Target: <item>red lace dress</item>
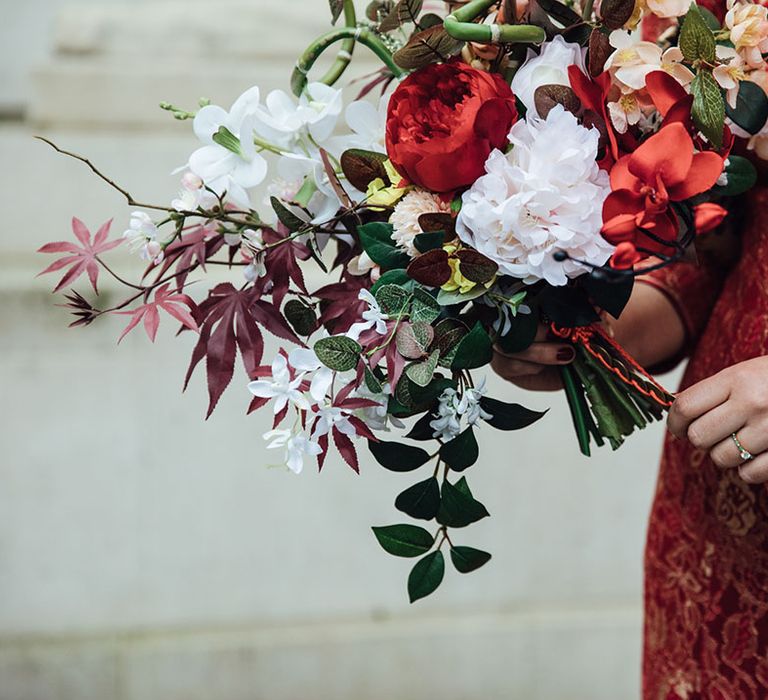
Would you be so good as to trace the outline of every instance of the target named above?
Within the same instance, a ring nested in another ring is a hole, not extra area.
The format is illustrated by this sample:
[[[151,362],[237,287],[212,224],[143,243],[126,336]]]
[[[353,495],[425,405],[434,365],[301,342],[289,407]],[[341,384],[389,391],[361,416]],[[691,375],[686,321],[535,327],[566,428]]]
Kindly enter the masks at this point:
[[[648,532],[645,563],[645,628],[643,674],[643,699],[650,700],[685,698],[730,700],[768,698],[768,487],[745,484],[734,469],[717,469],[704,452],[694,449],[688,442],[667,437]],[[751,193],[746,204],[742,257],[726,279],[704,269],[681,264],[653,274],[645,281],[663,290],[679,309],[695,347],[681,386],[687,387],[736,363],[768,354],[768,221],[764,217],[768,203],[768,187]]]

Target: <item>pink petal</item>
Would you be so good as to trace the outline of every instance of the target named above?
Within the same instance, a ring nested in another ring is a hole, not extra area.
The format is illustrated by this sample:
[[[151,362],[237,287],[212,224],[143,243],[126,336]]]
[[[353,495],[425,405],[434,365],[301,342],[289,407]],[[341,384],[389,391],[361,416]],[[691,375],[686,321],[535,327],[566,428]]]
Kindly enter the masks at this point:
[[[72,228],[75,235],[85,247],[89,248],[91,247],[90,232],[82,221],[75,217],[72,218]]]

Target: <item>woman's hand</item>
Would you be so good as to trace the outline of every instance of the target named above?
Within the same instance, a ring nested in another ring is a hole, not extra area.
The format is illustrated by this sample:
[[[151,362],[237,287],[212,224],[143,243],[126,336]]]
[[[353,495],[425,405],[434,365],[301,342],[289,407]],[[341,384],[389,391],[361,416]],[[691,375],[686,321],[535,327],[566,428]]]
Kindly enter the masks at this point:
[[[686,438],[697,448],[708,451],[713,462],[721,468],[739,468],[739,474],[747,483],[760,483],[768,481],[768,357],[762,357],[740,363],[696,384],[679,394],[669,414],[668,427],[671,433],[679,438]],[[745,461],[732,437],[733,433],[754,459]]]
[[[534,343],[524,351],[512,354],[503,353],[498,347],[494,349],[494,356],[491,366],[498,375],[524,389],[539,391],[553,391],[563,388],[558,367],[572,363],[576,356],[573,344],[553,341],[547,326],[541,324]]]

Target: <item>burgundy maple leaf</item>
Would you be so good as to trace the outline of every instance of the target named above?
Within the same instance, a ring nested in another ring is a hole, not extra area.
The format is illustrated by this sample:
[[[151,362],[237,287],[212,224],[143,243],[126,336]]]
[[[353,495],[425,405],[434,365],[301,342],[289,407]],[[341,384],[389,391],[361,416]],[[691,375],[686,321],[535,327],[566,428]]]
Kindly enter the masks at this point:
[[[186,294],[169,292],[170,283],[166,283],[156,290],[154,296],[154,301],[146,303],[133,310],[114,312],[118,314],[131,315],[131,319],[119,338],[118,343],[143,319],[145,331],[150,340],[154,342],[160,321],[159,311],[161,308],[187,328],[199,332],[199,328],[190,310],[196,310],[196,305]]]
[[[277,308],[259,297],[259,291],[252,287],[238,290],[230,283],[222,283],[211,289],[208,298],[199,305],[200,338],[194,349],[184,384],[185,390],[197,365],[205,358],[209,396],[208,418],[210,416],[224,391],[232,380],[237,349],[249,379],[257,376],[264,348],[261,326],[279,337],[301,345],[301,341],[293,332]]]
[[[99,228],[92,241],[90,232],[82,221],[73,216],[72,223],[72,228],[75,235],[83,246],[79,246],[72,241],[62,241],[49,243],[41,247],[37,252],[44,253],[64,253],[65,255],[55,261],[38,275],[54,272],[69,266],[69,268],[53,291],[57,292],[61,289],[72,284],[86,271],[95,292],[98,293],[97,283],[100,266],[96,256],[114,248],[122,243],[122,239],[110,241],[106,240],[113,220],[108,221]]]

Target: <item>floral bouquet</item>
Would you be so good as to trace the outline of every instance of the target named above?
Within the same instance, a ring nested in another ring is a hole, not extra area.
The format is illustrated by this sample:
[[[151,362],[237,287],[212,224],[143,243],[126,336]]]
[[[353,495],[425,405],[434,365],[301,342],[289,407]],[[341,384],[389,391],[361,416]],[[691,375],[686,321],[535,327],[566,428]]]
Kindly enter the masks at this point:
[[[352,0],[329,0],[334,29],[314,42],[298,60],[291,81],[293,95],[250,88],[227,110],[203,101],[195,112],[161,104],[179,120],[189,120],[201,144],[181,169],[181,193],[170,205],[142,205],[82,156],[61,151],[84,162],[137,208],[122,239],[109,239],[109,222],[92,237],[83,222],[72,220],[77,242],[48,243],[40,252],[63,255],[43,272],[66,271],[54,291],[68,288],[85,272],[95,292],[102,269],[127,288],[127,296],[107,309],[71,290],[66,304],[83,326],[106,314],[125,314],[128,321],[121,338],[141,323],[152,341],[165,314],[197,337],[184,386],[201,363],[206,371],[210,415],[233,378],[238,354],[252,395],[249,412],[270,406],[275,425],[264,437],[296,474],[313,457],[321,469],[332,445],[355,472],[361,440],[384,468],[402,473],[429,470],[394,500],[397,510],[432,527],[403,524],[373,528],[381,547],[396,556],[419,557],[408,579],[412,602],[433,592],[443,580],[446,548],[456,569],[463,574],[485,565],[491,554],[456,543],[455,531],[488,516],[464,475],[479,459],[478,433],[485,425],[505,432],[525,429],[544,414],[490,397],[476,371],[489,365],[495,349],[516,353],[530,346],[542,328],[574,345],[577,360],[561,372],[580,447],[588,455],[592,441],[617,448],[632,431],[662,417],[672,398],[613,341],[601,320],[619,316],[631,293],[636,265],[649,270],[693,254],[697,236],[717,226],[726,215],[727,198],[751,188],[757,175],[750,159],[733,154],[735,147],[766,151],[768,21],[765,7],[738,1],[723,18],[685,0],[603,0],[598,7],[547,0],[480,0],[426,4],[419,0],[373,0],[359,19]],[[361,44],[384,63],[345,109],[341,91],[334,87]],[[126,238],[147,264],[138,282],[123,280],[103,258]],[[191,297],[211,265],[225,267],[233,277]],[[328,73],[316,82],[307,78],[317,58],[333,46],[339,51]],[[328,280],[318,289],[309,289],[304,274],[307,264],[319,265]],[[291,345],[264,359],[264,330]],[[642,18],[659,40],[644,41],[635,30]]]

